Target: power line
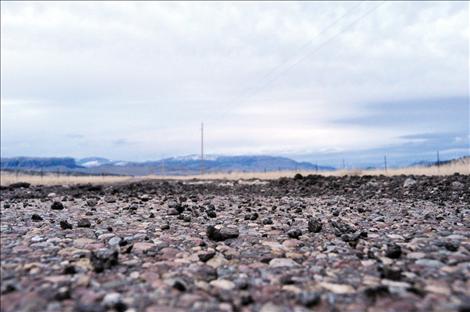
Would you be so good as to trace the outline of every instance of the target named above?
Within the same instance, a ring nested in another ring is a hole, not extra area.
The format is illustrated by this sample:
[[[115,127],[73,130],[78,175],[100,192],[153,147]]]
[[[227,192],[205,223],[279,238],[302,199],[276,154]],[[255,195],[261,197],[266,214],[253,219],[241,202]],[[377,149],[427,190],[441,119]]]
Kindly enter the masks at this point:
[[[201,175],[203,175],[205,170],[204,165],[204,123],[201,123],[201,165],[200,171]]]
[[[233,102],[239,101],[240,100],[246,100],[252,97],[268,86],[279,78],[281,74],[284,74],[302,62],[309,57],[310,57],[316,53],[340,35],[346,31],[352,26],[360,21],[383,5],[386,1],[382,1],[380,4],[367,11],[367,12],[356,19],[352,22],[348,24],[337,33],[319,45],[312,51],[306,54],[295,62],[280,72],[275,76],[267,81],[265,84],[258,88],[253,88],[254,91],[249,94],[243,99],[242,96],[237,97]]]
[[[312,38],[306,43],[299,48],[298,51],[301,51],[310,46],[314,41],[314,39],[318,37],[334,26],[341,20],[348,15],[363,3],[365,1],[361,1],[356,5],[354,6],[350,9],[344,14],[342,15],[333,22],[316,34],[314,38]],[[287,59],[280,64],[278,65],[274,68],[267,74],[260,79],[264,79],[267,78],[273,74],[279,69],[290,61],[290,59]]]

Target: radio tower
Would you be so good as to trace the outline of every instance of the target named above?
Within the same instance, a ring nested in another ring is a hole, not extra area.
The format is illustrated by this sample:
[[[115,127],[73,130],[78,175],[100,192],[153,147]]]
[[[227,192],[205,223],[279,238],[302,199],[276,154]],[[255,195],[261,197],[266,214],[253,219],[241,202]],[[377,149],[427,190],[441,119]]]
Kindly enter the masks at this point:
[[[205,124],[201,123],[201,161],[200,174],[203,175],[204,173],[204,125]]]

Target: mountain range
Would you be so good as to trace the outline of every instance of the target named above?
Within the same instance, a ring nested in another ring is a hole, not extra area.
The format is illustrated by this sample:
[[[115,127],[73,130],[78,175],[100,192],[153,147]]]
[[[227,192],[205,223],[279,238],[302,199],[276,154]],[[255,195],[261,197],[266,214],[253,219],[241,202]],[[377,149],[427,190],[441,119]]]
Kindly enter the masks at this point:
[[[238,172],[242,171],[251,172],[255,172],[289,170],[334,170],[334,167],[324,166],[320,166],[307,162],[299,162],[286,157],[268,156],[229,156],[207,155],[202,163],[198,155],[188,155],[186,156],[174,157],[162,159],[155,161],[136,162],[111,160],[100,157],[89,157],[80,159],[76,159],[68,157],[54,158],[24,157],[1,158],[1,170],[20,170],[54,172],[61,172],[95,174],[144,175],[154,174],[175,175],[185,175],[196,174],[200,172],[202,164],[205,172],[209,173],[220,172]]]

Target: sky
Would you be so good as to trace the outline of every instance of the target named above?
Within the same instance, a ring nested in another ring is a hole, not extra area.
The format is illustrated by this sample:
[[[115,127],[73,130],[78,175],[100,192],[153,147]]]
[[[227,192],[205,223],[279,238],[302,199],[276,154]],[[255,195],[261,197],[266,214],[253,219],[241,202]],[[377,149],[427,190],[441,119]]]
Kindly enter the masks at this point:
[[[397,164],[435,158],[437,149],[443,159],[469,155],[469,28],[469,2],[90,2],[3,2],[1,7],[1,157],[24,156],[68,156],[75,157],[100,156],[114,159],[141,161],[166,157],[199,153],[201,121],[205,123],[205,153],[225,155],[257,154],[286,156],[294,159],[334,165],[346,158],[347,165],[367,165],[382,162],[384,155]]]

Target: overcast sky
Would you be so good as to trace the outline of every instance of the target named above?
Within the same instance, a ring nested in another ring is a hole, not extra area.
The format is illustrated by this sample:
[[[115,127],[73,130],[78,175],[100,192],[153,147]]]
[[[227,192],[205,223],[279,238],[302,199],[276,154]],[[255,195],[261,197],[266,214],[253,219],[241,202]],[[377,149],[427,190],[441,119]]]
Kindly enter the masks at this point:
[[[1,2],[1,156],[95,156],[138,161],[199,152],[200,122],[205,122],[206,153],[231,155],[250,154],[286,155],[298,159],[327,161],[333,157],[381,159],[383,154],[417,160],[434,156],[437,148],[445,158],[469,153],[469,2],[300,2],[185,3],[139,2],[62,2]]]

